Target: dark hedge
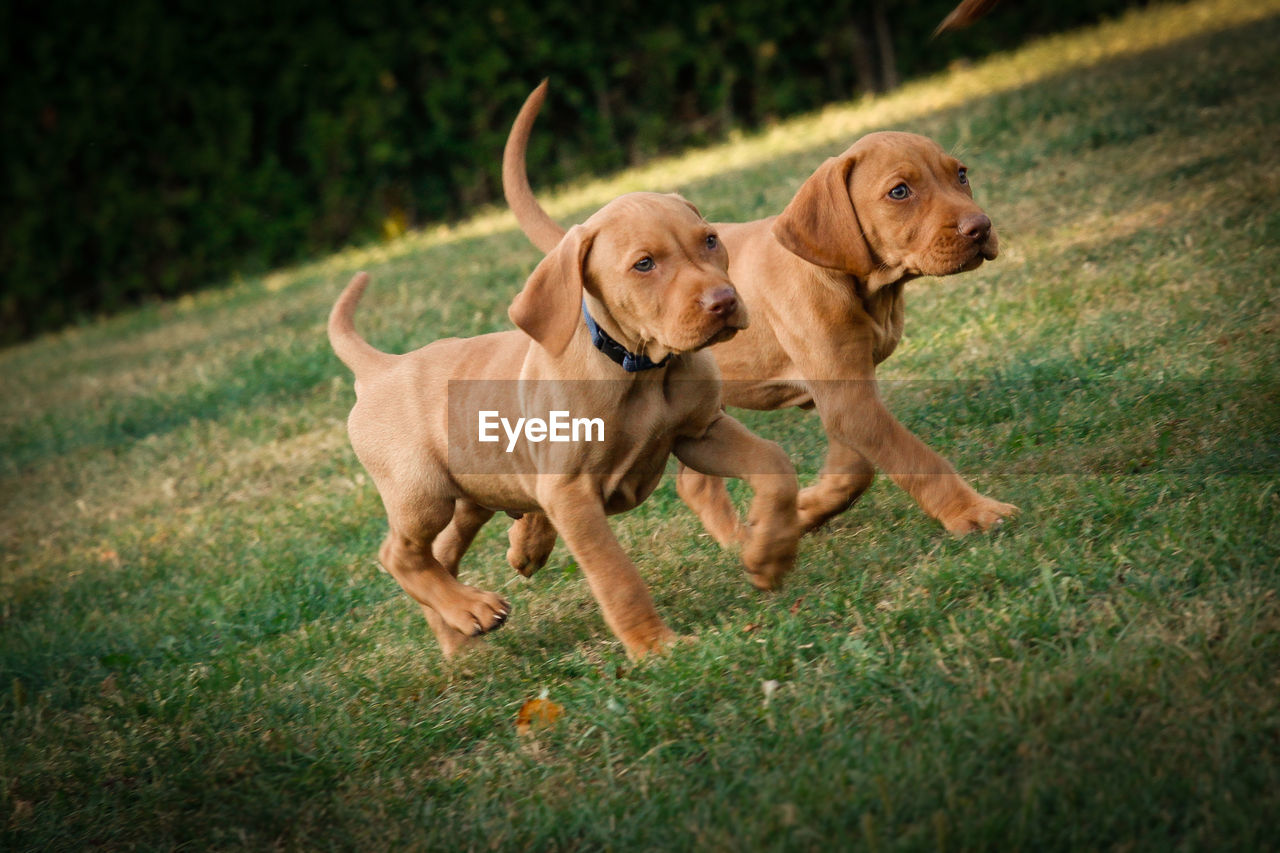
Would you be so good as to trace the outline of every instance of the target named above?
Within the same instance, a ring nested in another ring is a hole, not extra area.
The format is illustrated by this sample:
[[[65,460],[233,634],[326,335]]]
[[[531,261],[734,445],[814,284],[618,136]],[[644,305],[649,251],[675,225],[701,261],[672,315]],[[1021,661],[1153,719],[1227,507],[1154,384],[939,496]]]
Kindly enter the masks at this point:
[[[929,34],[956,0],[700,3],[634,0],[599,6],[562,0],[499,3],[131,2],[18,2],[0,4],[3,157],[0,161],[0,344],[148,298],[171,296],[239,273],[252,274],[354,241],[376,239],[386,221],[415,225],[459,216],[477,204],[500,198],[499,163],[504,136],[525,94],[545,75],[553,78],[553,105],[541,121],[530,152],[530,169],[541,184],[623,167],[654,155],[805,110],[1022,41],[1030,34],[1081,24],[1133,4],[1133,0],[1098,0],[1053,4],[1008,1],[973,29],[929,41]]]

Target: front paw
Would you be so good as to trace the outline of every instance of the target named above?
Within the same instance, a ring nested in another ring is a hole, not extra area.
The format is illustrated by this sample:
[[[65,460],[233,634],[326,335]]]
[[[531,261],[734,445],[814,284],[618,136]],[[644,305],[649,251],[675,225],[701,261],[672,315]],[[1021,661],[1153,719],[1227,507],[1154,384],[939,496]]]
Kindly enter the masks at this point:
[[[1020,511],[1018,507],[978,495],[973,500],[955,512],[942,515],[939,519],[950,533],[960,536],[975,532],[986,531],[1017,515]]]

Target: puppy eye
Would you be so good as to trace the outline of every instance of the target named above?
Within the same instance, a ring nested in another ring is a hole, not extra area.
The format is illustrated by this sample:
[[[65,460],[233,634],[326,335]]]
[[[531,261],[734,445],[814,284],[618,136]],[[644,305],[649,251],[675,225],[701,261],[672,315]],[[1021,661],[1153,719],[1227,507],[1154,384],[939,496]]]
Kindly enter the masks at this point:
[[[958,172],[958,176],[960,184],[968,184],[967,172],[966,168],[961,167]]]
[[[646,256],[638,261],[633,265],[633,269],[642,272],[652,271],[656,265],[654,261],[651,257]]]
[[[894,186],[887,195],[894,200],[905,200],[910,194],[910,188],[904,183]]]
[[[719,244],[717,236],[713,234],[707,236],[705,241],[706,247],[710,250],[715,250]]]

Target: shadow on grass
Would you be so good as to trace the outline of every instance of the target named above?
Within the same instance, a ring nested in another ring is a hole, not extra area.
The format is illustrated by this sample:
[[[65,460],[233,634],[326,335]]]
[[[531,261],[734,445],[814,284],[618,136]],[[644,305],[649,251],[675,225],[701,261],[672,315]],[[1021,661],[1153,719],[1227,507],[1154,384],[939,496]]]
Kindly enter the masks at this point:
[[[380,519],[339,512],[319,530],[296,526],[263,539],[248,531],[249,542],[227,543],[224,536],[212,536],[206,544],[187,538],[162,546],[121,546],[120,567],[106,564],[68,566],[59,580],[49,578],[59,567],[11,588],[4,621],[0,623],[0,685],[20,681],[27,692],[38,693],[52,688],[62,693],[62,700],[75,705],[82,690],[91,688],[108,675],[186,669],[200,662],[236,662],[246,651],[308,625],[332,622],[401,594],[388,577],[351,575],[351,564],[367,565],[384,527]]]

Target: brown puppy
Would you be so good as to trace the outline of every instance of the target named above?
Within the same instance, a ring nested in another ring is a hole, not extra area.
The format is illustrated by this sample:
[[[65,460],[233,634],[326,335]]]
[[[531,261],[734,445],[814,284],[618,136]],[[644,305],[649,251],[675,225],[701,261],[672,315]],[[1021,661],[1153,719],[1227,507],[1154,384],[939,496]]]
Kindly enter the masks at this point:
[[[713,476],[743,476],[753,489],[752,528],[741,555],[754,584],[770,588],[794,563],[798,537],[795,472],[782,448],[756,437],[722,411],[716,363],[702,348],[746,327],[746,314],[727,275],[727,255],[713,228],[680,197],[638,192],[615,200],[559,240],[532,274],[508,312],[519,330],[439,341],[403,356],[380,352],[354,330],[352,315],[369,277],[358,273],[338,299],[328,322],[334,352],[354,371],[357,400],[347,424],[354,450],[378,487],[387,512],[390,531],[378,555],[384,567],[419,604],[447,654],[506,621],[511,607],[502,597],[457,581],[458,563],[479,529],[498,510],[549,518],[575,555],[608,624],[633,657],[661,648],[674,637],[657,613],[641,577],[610,531],[605,516],[634,508],[656,487],[671,452],[688,468]],[[629,373],[595,342],[584,318],[584,304],[597,327],[634,356],[648,358],[655,366]],[[556,415],[574,418],[576,443],[545,441],[548,430],[510,430],[509,423]],[[588,425],[584,436],[576,436],[578,420]]]
[[[903,286],[914,277],[948,275],[973,269],[997,255],[999,245],[990,220],[974,202],[965,167],[928,138],[906,133],[873,133],[818,167],[779,216],[745,223],[716,225],[731,255],[730,275],[754,313],[751,328],[714,352],[724,379],[727,405],[767,410],[793,406],[817,409],[829,441],[828,457],[817,483],[799,494],[801,524],[811,530],[850,506],[871,483],[876,466],[907,490],[922,508],[956,534],[985,529],[1018,511],[1016,507],[980,495],[941,457],[902,426],[882,404],[875,381],[875,366],[893,352],[903,332]],[[554,245],[564,230],[541,209],[529,186],[524,156],[532,125],[545,97],[545,80],[528,98],[514,124],[504,154],[504,192],[524,232],[543,251]],[[741,537],[742,530],[721,480],[683,469],[678,480],[679,492],[721,543]]]

